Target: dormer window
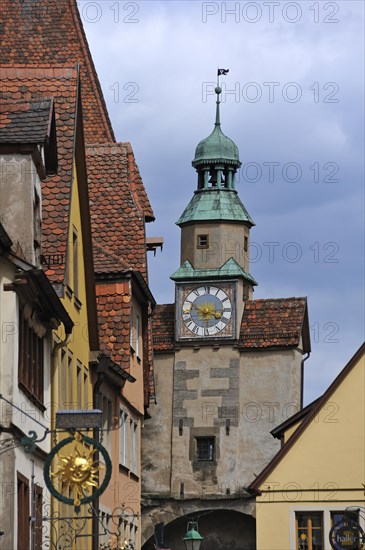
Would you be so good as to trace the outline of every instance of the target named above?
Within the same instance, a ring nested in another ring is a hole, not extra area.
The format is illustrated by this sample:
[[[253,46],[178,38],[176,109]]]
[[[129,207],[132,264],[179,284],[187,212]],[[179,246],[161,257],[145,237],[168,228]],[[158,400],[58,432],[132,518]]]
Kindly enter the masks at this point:
[[[209,248],[209,235],[207,234],[199,234],[197,237],[197,248]]]

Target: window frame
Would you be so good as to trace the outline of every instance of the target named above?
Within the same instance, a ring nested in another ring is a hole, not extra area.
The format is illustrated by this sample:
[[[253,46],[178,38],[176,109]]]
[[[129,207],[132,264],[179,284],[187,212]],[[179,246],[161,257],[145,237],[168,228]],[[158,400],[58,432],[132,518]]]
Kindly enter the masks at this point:
[[[324,547],[324,514],[322,510],[295,510],[295,528],[296,550],[319,550]],[[307,547],[302,549],[299,545],[299,529],[303,530],[306,529],[308,538],[307,541]],[[313,530],[320,531],[321,538],[320,545],[319,549],[313,549]],[[298,524],[299,516],[307,516],[306,522],[308,527],[303,527],[299,528]],[[321,523],[320,527],[313,527],[312,522],[314,516],[320,516]]]
[[[44,347],[44,337],[39,337],[29,324],[27,320],[24,316],[23,309],[19,308],[18,368],[18,385],[27,396],[37,405],[43,409],[44,403],[44,362],[45,358]]]
[[[135,334],[136,338],[135,351],[137,358],[140,358],[141,354],[141,347],[140,343],[141,331],[141,319],[140,315],[136,312],[135,325]]]
[[[197,237],[197,248],[200,249],[208,249],[209,247],[209,234],[198,234]],[[200,240],[205,239],[205,243],[200,242],[202,241]]]
[[[17,523],[18,527],[17,532],[17,550],[29,550],[30,546],[29,544],[30,540],[30,491],[29,480],[24,475],[17,471]]]
[[[129,414],[124,410],[120,408],[120,413],[119,420],[120,418],[119,441],[119,465],[123,467],[128,468],[128,428],[129,424],[128,420]]]
[[[244,252],[246,252],[247,254],[248,250],[248,237],[246,234],[244,237]]]
[[[135,418],[130,417],[129,428],[130,432],[129,437],[130,441],[129,466],[130,472],[134,474],[135,476],[139,476],[138,468],[139,464],[139,458],[138,454],[139,450],[139,422],[134,419]]]
[[[196,459],[199,463],[203,462],[214,463],[216,459],[216,440],[215,436],[195,436],[196,444]],[[213,443],[211,446],[212,452],[210,452],[209,442]],[[209,446],[207,449],[203,448],[204,444]],[[205,453],[208,458],[204,457]]]

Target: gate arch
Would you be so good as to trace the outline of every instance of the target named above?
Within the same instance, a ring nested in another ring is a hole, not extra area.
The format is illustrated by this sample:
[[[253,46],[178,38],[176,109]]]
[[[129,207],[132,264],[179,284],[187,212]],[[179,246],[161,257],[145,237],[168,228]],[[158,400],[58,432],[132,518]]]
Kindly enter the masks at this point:
[[[254,516],[254,502],[242,501],[232,506],[227,506],[227,503],[214,501],[210,503],[205,502],[204,505],[194,504],[185,502],[181,503],[174,501],[164,508],[150,507],[142,512],[142,550],[154,550],[154,527],[157,523],[164,522],[164,541],[166,545],[174,550],[186,550],[182,538],[187,532],[187,525],[189,521],[198,521],[198,529],[204,539],[200,550],[256,550],[256,522]]]

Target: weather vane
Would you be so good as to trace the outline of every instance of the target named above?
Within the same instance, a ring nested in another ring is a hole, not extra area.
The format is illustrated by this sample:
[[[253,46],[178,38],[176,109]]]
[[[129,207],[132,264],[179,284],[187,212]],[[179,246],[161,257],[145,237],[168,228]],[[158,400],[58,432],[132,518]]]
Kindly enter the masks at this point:
[[[222,69],[218,68],[217,71],[217,87],[219,87],[219,76],[223,75],[227,75],[229,71],[229,69]]]

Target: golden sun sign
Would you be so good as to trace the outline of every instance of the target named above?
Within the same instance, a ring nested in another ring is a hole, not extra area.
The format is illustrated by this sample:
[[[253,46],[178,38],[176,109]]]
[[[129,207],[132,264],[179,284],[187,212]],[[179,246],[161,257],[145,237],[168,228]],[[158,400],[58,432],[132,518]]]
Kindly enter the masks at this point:
[[[66,456],[59,455],[59,459],[58,470],[51,476],[59,479],[62,485],[62,494],[70,487],[73,492],[74,506],[80,506],[80,501],[82,497],[94,487],[98,487],[98,473],[104,467],[95,461],[93,456],[96,451],[93,447],[88,448],[81,442],[82,448],[79,448],[81,438],[76,436],[77,445],[73,453]]]

